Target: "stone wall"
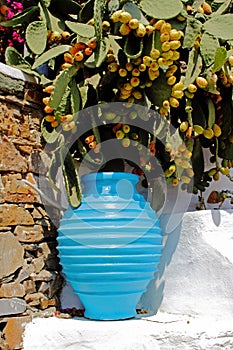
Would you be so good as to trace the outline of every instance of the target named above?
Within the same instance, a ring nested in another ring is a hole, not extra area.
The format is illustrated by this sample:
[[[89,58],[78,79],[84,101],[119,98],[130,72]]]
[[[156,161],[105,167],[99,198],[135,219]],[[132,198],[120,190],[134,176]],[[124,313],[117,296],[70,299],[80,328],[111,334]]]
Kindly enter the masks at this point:
[[[43,92],[33,79],[10,67],[0,64],[0,349],[22,349],[22,335],[24,324],[36,316],[51,316],[59,305],[58,295],[63,282],[60,270],[56,247],[56,228],[49,218],[38,194],[29,186],[23,182],[23,178],[35,185],[38,181],[38,168],[41,161],[45,163],[46,170],[46,160],[43,150],[43,146],[40,134],[40,123],[43,113],[43,108],[41,102]]]

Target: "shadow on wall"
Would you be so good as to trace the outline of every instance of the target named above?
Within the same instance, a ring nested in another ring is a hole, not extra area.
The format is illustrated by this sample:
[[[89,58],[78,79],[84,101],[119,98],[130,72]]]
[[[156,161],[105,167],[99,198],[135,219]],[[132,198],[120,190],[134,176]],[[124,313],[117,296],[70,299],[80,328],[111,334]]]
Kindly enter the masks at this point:
[[[173,216],[173,220],[177,223],[173,231],[167,233],[167,228],[171,219],[171,214],[162,214],[160,217],[160,224],[164,237],[164,245],[163,252],[159,266],[157,271],[154,276],[154,279],[148,284],[146,292],[142,296],[138,305],[138,308],[141,309],[148,310],[150,316],[157,313],[163,300],[164,288],[166,283],[163,277],[164,272],[166,268],[170,263],[175,252],[179,241],[181,230],[183,213],[174,213]]]

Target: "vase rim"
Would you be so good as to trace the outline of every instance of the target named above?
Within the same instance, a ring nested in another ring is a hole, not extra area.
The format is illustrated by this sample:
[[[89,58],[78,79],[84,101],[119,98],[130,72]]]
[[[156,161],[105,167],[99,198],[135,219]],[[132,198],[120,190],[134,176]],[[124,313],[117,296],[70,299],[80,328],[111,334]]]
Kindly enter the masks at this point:
[[[81,180],[84,181],[89,181],[105,179],[105,180],[110,179],[116,179],[114,180],[122,179],[120,180],[125,179],[138,181],[139,179],[138,175],[130,173],[124,172],[93,172],[81,176]]]

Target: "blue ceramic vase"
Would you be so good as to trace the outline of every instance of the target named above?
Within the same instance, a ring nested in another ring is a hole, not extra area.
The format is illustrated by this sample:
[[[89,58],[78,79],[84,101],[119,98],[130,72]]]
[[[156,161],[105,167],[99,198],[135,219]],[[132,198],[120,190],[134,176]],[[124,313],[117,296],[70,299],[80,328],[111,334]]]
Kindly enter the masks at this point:
[[[137,190],[138,176],[133,174],[118,172],[105,172],[84,175],[81,179],[83,190],[83,197],[81,205],[76,209],[68,209],[61,220],[58,232],[58,247],[60,262],[67,279],[80,299],[85,309],[85,317],[98,320],[115,320],[135,317],[137,304],[150,281],[153,277],[160,260],[162,249],[162,237],[158,219],[149,204]]]

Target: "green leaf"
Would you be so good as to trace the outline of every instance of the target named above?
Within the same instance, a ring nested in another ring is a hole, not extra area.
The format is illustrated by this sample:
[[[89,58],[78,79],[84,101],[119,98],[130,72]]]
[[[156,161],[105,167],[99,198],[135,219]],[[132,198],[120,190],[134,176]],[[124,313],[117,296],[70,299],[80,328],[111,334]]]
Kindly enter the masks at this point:
[[[182,47],[185,48],[190,49],[192,48],[197,36],[197,35],[201,33],[202,25],[203,24],[199,21],[193,18],[188,18],[187,21],[187,26],[186,26],[184,39]]]
[[[79,176],[73,160],[72,156],[66,147],[64,146],[60,151],[61,162],[62,166],[62,170],[64,178],[68,199],[69,202],[72,207],[77,207],[80,205],[82,196],[81,193],[81,188],[79,180]]]
[[[45,23],[41,21],[34,21],[29,24],[26,30],[26,41],[28,46],[32,52],[36,54],[40,54],[45,50],[47,42],[47,29]]]
[[[73,64],[73,66],[62,71],[56,78],[54,82],[54,89],[51,95],[50,106],[55,109],[57,109],[60,103],[68,85],[71,80],[71,78],[77,73],[77,69]]]
[[[21,24],[30,22],[30,21],[33,16],[37,16],[39,13],[39,7],[37,6],[32,6],[17,14],[15,14],[13,18],[7,21],[3,22],[1,22],[1,26],[6,27],[11,27],[16,26]]]
[[[86,24],[74,22],[69,21],[65,21],[65,22],[69,29],[80,36],[85,38],[89,38],[94,37],[95,33],[95,30],[93,26]]]
[[[47,8],[47,7],[42,4],[44,3],[40,4],[41,16],[43,20],[46,24],[48,29],[52,31],[53,32],[57,32],[61,34],[65,29],[65,25],[63,21],[62,21],[57,17],[52,14]]]
[[[216,37],[225,40],[232,40],[233,38],[233,14],[225,14],[217,17],[215,16],[204,23],[203,28],[203,30]]]
[[[156,211],[156,212],[162,208],[164,204],[165,200],[165,189],[163,181],[161,178],[156,178],[155,180],[154,178],[153,185],[152,198],[151,205],[152,209]]]
[[[192,114],[192,120],[194,125],[201,125],[205,130],[207,126],[206,117],[201,105],[201,101],[200,103],[198,98],[199,97],[192,99],[192,105],[193,109]]]
[[[204,159],[202,147],[199,139],[197,138],[195,139],[194,140],[194,144],[192,154],[192,165],[194,173],[195,173],[194,182],[196,185],[201,179],[202,175],[204,171]]]
[[[132,59],[137,58],[140,56],[141,56],[143,48],[143,38],[135,38],[135,36],[131,33],[127,36],[124,47],[124,52],[128,57]]]
[[[94,24],[96,36],[97,41],[100,41],[102,38],[102,22],[104,15],[106,7],[106,0],[95,0],[94,5]]]
[[[71,102],[71,106],[72,114],[76,114],[77,112],[81,110],[82,106],[82,103],[80,91],[78,88],[74,77],[73,77],[70,82],[70,92],[71,94],[70,98]]]
[[[25,60],[23,58],[17,50],[13,47],[7,47],[6,51],[5,52],[5,56],[6,64],[10,66],[14,67],[28,74],[40,77],[40,74],[32,70],[31,65]]]
[[[140,4],[143,12],[145,12],[148,16],[153,17],[159,19],[169,19],[177,16],[181,11],[183,7],[182,1],[178,0],[158,0],[154,1],[148,0],[142,0]]]
[[[188,64],[187,67],[184,80],[184,88],[187,88],[189,84],[193,83],[195,80],[199,75],[202,69],[202,59],[200,54],[194,49],[192,49],[189,54]]]
[[[227,11],[232,2],[232,0],[224,0],[223,2],[216,11],[212,13],[212,17],[221,15]]]
[[[171,94],[171,86],[168,85],[167,82],[166,74],[162,71],[160,69],[160,74],[158,78],[154,80],[151,87],[147,89],[146,90],[146,94],[150,101],[152,103],[156,106],[157,106],[161,107],[164,100],[168,100]]]
[[[61,134],[57,132],[56,129],[53,129],[50,133],[47,129],[46,125],[46,121],[43,119],[41,126],[41,134],[44,139],[47,143],[51,144],[55,143],[58,139],[60,135]]]
[[[219,48],[219,43],[218,39],[207,33],[204,33],[202,36],[200,44],[200,49],[201,55],[203,59],[205,64],[207,67],[214,63],[215,59],[216,50]]]
[[[207,123],[209,128],[212,128],[215,122],[216,115],[215,111],[215,107],[213,101],[209,98],[207,98],[206,101],[208,109],[208,123]]]
[[[71,87],[67,86],[66,90],[65,90],[59,105],[57,108],[55,112],[55,116],[58,117],[65,116],[63,115],[70,114],[70,88]]]
[[[43,4],[47,7],[49,7],[51,3],[51,0],[40,0],[40,2],[45,3]]]
[[[215,54],[214,65],[212,70],[213,72],[214,73],[218,71],[219,71],[226,61],[228,56],[227,51],[225,48],[226,47],[218,47]]]
[[[96,50],[95,51],[95,57],[96,67],[100,67],[100,66],[103,62],[104,61],[107,54],[109,50],[110,46],[110,40],[106,37],[99,42]]]
[[[138,6],[135,3],[131,2],[126,2],[123,7],[124,11],[129,12],[132,16],[132,18],[135,18],[139,20],[141,24],[148,25],[149,23],[149,22],[145,17]]]
[[[34,69],[40,66],[44,63],[48,62],[49,60],[58,56],[68,51],[72,47],[69,45],[60,45],[53,47],[42,54],[42,55],[35,59],[35,61],[32,67]]]

